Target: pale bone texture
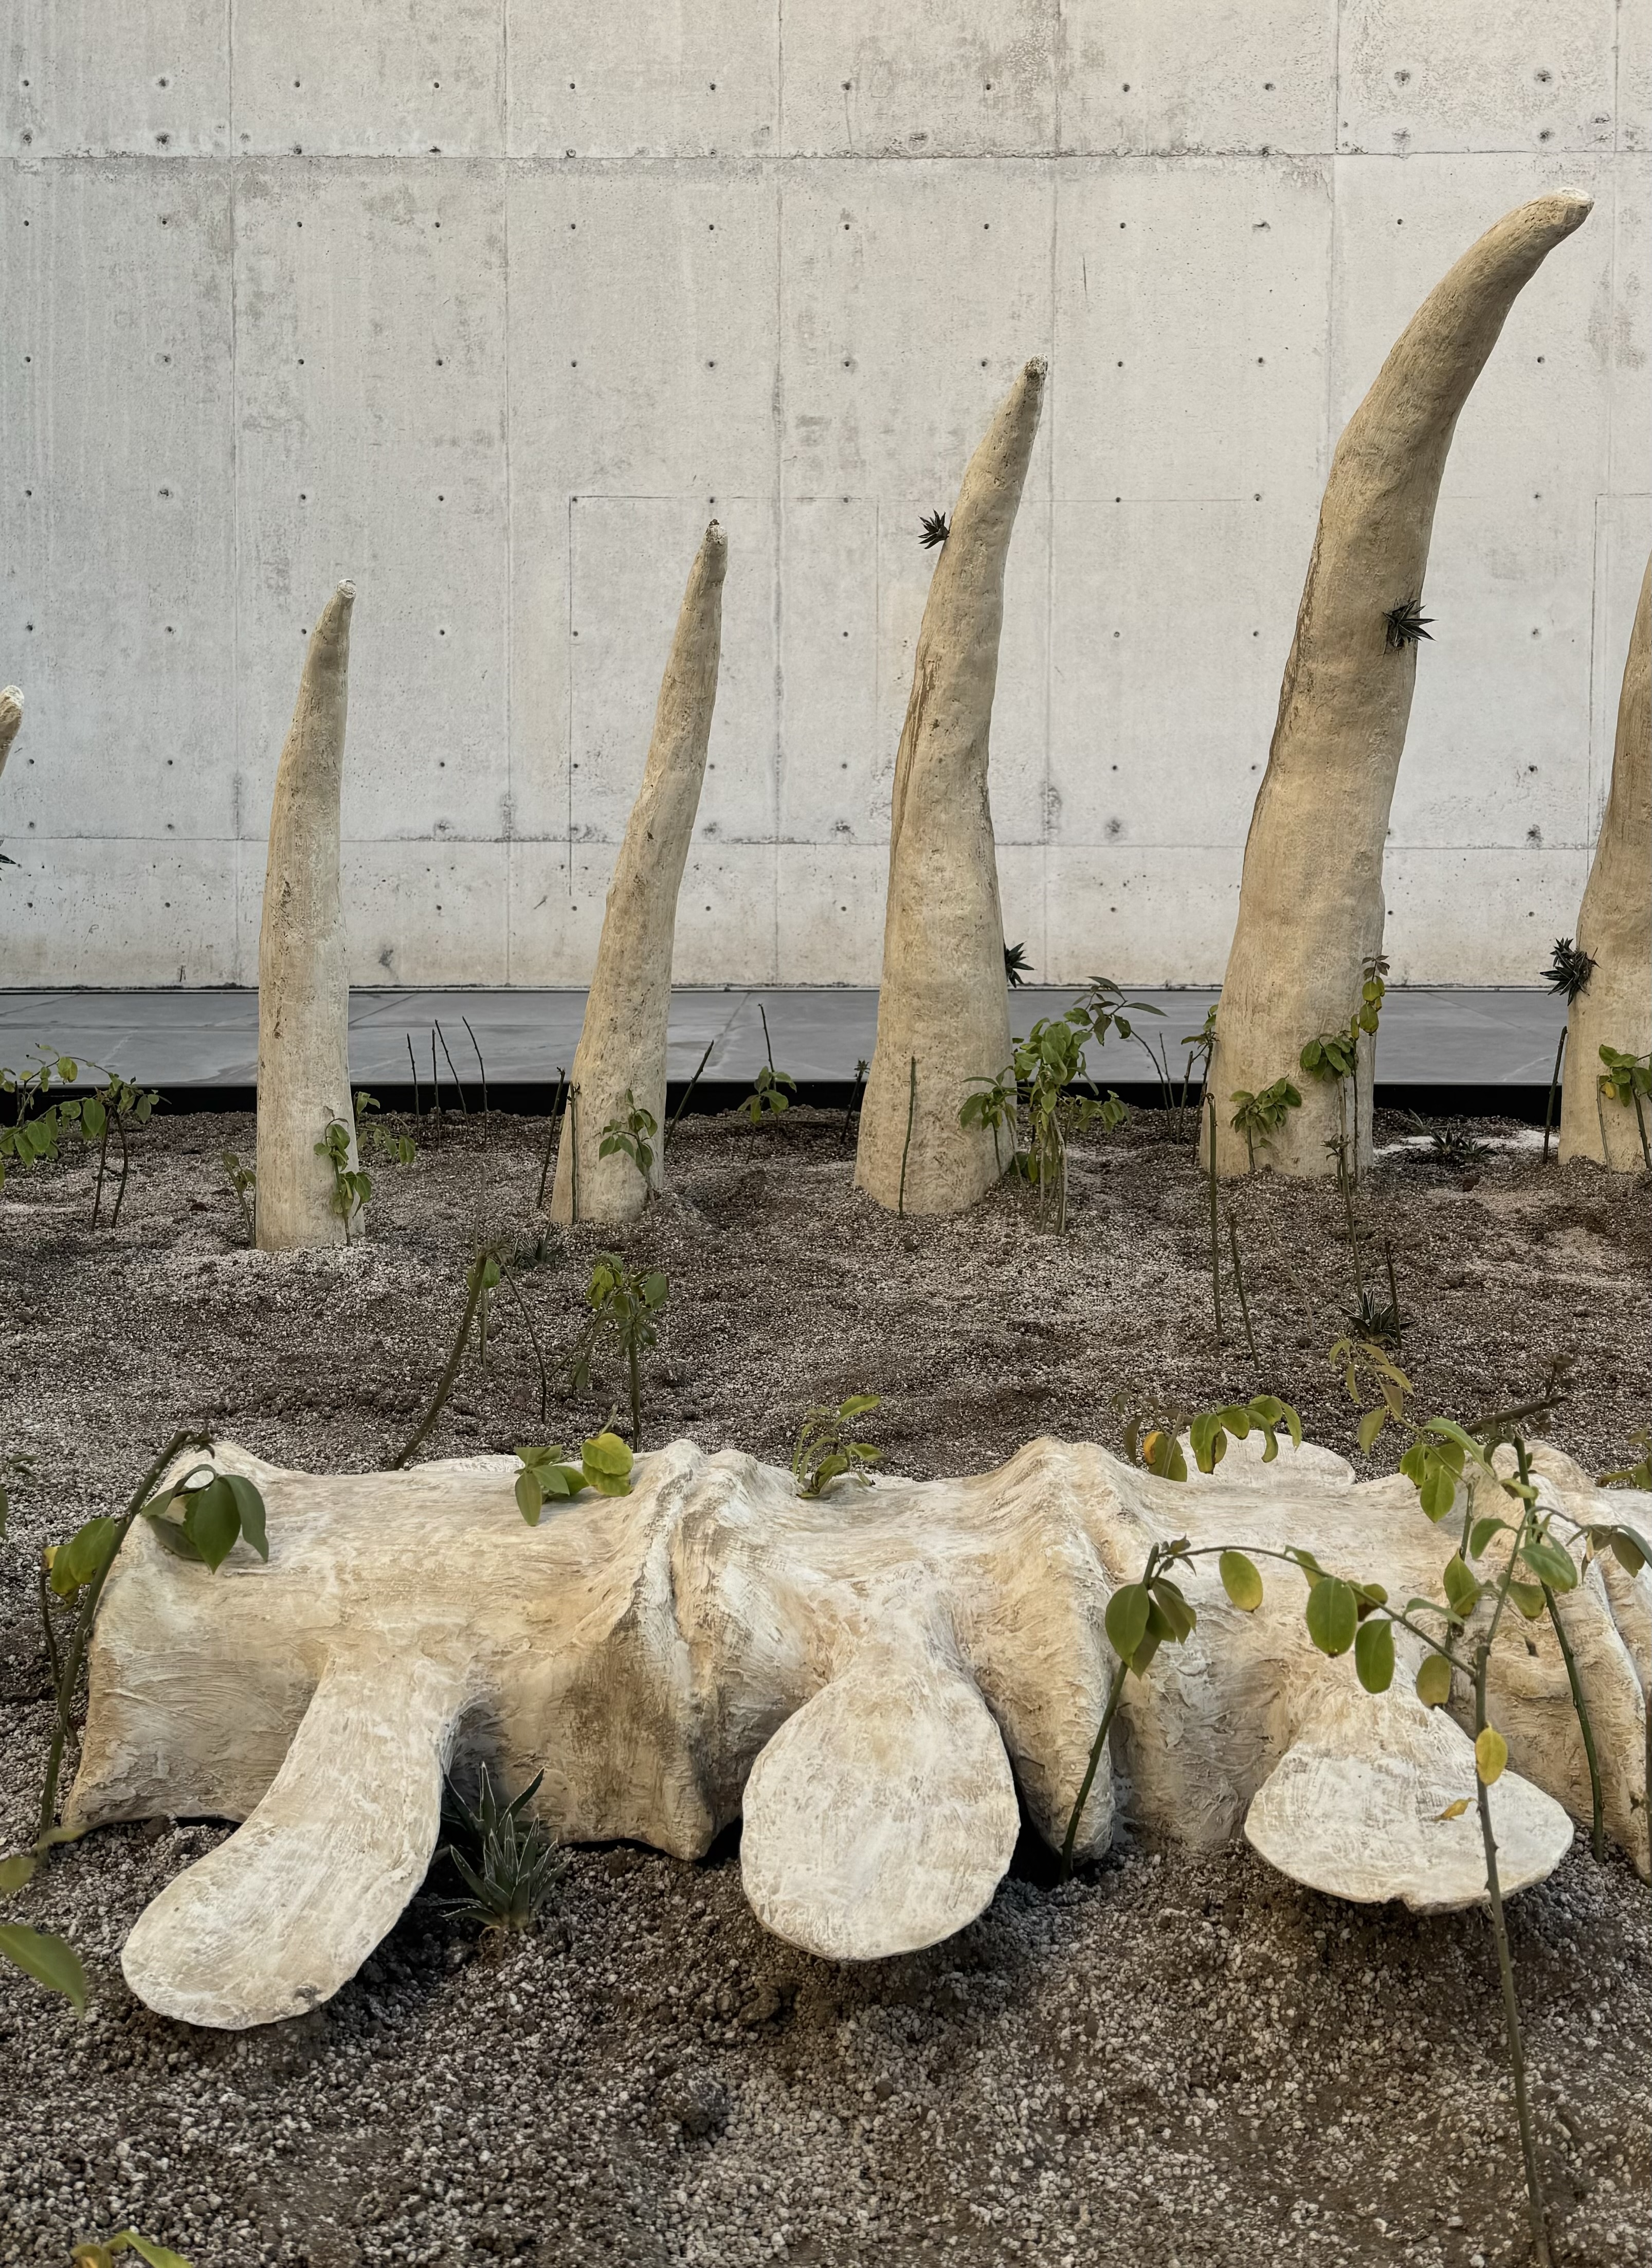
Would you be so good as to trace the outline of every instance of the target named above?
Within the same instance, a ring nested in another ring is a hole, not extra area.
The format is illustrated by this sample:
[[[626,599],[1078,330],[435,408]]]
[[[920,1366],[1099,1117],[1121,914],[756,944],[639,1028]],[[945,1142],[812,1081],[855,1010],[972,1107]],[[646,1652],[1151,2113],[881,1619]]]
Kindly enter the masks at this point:
[[[1578,919],[1576,943],[1597,962],[1587,985],[1570,1007],[1560,1141],[1560,1159],[1586,1158],[1620,1172],[1641,1169],[1644,1161],[1635,1110],[1601,1093],[1599,1047],[1604,1043],[1637,1057],[1652,1050],[1652,631],[1648,613],[1652,593],[1651,558],[1641,584],[1623,674],[1610,792]]]
[[[962,1211],[979,1200],[1004,1169],[991,1129],[961,1127],[958,1114],[977,1081],[1002,1074],[1012,1059],[1003,934],[988,786],[990,728],[998,666],[1006,560],[1040,415],[1045,365],[1027,364],[970,463],[933,574],[916,650],[911,688],[895,769],[882,968],[876,1036],[859,1121],[856,1182],[888,1210],[933,1215]]]
[[[1363,964],[1383,949],[1383,847],[1412,701],[1419,648],[1390,649],[1385,616],[1398,604],[1421,598],[1437,497],[1457,420],[1516,297],[1551,249],[1579,226],[1592,208],[1586,194],[1561,189],[1516,208],[1479,239],[1433,290],[1403,333],[1339,439],[1328,479],[1269,755],[1248,833],[1236,925],[1224,978],[1208,1090],[1215,1103],[1217,1170],[1228,1175],[1250,1169],[1245,1135],[1231,1128],[1232,1095],[1290,1079],[1304,1098],[1255,1160],[1308,1179],[1336,1172],[1331,1145],[1342,1139],[1357,1170],[1370,1157],[1373,1047],[1361,1036],[1356,1105],[1338,1083],[1313,1079],[1298,1067],[1302,1046],[1323,1033],[1346,1030],[1360,1002]]]
[[[0,774],[4,773],[7,759],[22,722],[24,697],[21,688],[16,686],[7,686],[0,689]]]
[[[550,1211],[557,1221],[572,1221],[576,1185],[579,1220],[622,1225],[641,1213],[650,1190],[628,1155],[599,1156],[603,1127],[627,1116],[627,1094],[656,1120],[653,1189],[663,1187],[667,1024],[678,895],[701,792],[718,682],[726,538],[713,520],[692,564],[662,682],[643,782],[631,812],[608,897],[597,960],[572,1066]]]
[[[166,1554],[140,1521],[114,1568],[97,1616],[81,1766],[64,1815],[71,1826],[182,1813],[246,1820],[241,1830],[173,1881],[135,1926],[122,1958],[135,1991],[163,2014],[233,2029],[301,2013],[350,1976],[417,1887],[437,1837],[441,1771],[466,1778],[483,1759],[513,1792],[543,1771],[536,1813],[564,1840],[634,1838],[692,1859],[742,1812],[744,1886],[759,1919],[791,1942],[830,1959],[874,1959],[939,1941],[981,1912],[1011,1860],[1020,1798],[1038,1832],[1059,1844],[1115,1668],[1103,1627],[1111,1591],[1138,1576],[1154,1540],[1309,1549],[1331,1570],[1436,1596],[1459,1520],[1431,1527],[1403,1477],[1356,1484],[1346,1462],[1311,1445],[1262,1463],[1254,1436],[1206,1478],[1163,1482],[1093,1446],[1036,1440],[996,1472],[931,1483],[889,1477],[802,1500],[785,1471],[682,1441],[638,1460],[629,1497],[580,1497],[527,1528],[513,1503],[513,1459],[478,1457],[374,1476],[287,1473],[225,1444],[215,1459],[265,1491],[270,1562],[239,1544],[217,1575]],[[1198,1628],[1127,1683],[1078,1837],[1080,1855],[1105,1847],[1119,1811],[1147,1835],[1221,1846],[1244,1826],[1273,1866],[1332,1895],[1451,1908],[1483,1895],[1467,1692],[1430,1717],[1409,1695],[1410,1660],[1380,1702],[1308,1639],[1300,1574],[1264,1558],[1265,1601],[1253,1616],[1230,1606],[1211,1557],[1186,1574]],[[1553,1631],[1507,1616],[1493,1657],[1489,1706],[1512,1757],[1493,1796],[1508,1889],[1549,1872],[1589,1806],[1587,1769]],[[1608,1827],[1647,1871],[1641,1689],[1652,1672],[1652,1578],[1597,1564],[1561,1607],[1600,1749]],[[1583,1520],[1652,1520],[1652,1498],[1598,1491],[1569,1459],[1540,1447],[1535,1460],[1545,1500]]]
[[[349,1165],[358,1165],[348,1064],[348,975],[340,878],[341,799],[346,724],[349,635],[355,586],[346,581],[327,601],[309,637],[297,703],[279,760],[272,803],[260,942],[255,1224],[257,1245],[264,1250],[325,1248],[346,1242],[346,1223],[336,1203],[332,1165],[314,1151],[334,1118],[350,1128]],[[365,1231],[365,1208],[351,1219],[350,1235]]]

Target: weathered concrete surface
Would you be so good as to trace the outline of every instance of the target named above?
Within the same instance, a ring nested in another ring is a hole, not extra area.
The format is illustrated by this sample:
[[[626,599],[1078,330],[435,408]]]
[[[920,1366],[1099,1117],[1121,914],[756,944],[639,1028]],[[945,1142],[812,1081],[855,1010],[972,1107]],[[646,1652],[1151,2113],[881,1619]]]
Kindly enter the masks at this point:
[[[643,779],[626,825],[570,1080],[551,1203],[552,1219],[621,1224],[634,1219],[664,1184],[667,1043],[673,950],[679,892],[699,800],[718,685],[722,592],[727,561],[727,539],[715,520],[707,528],[691,567],[662,681]],[[601,1155],[605,1130],[636,1108],[653,1119],[652,1163],[645,1176],[624,1152]]]
[[[1648,560],[1625,664],[1617,719],[1615,758],[1606,807],[1576,926],[1576,944],[1597,961],[1588,984],[1570,1009],[1560,1132],[1560,1158],[1585,1157],[1620,1171],[1638,1170],[1644,1163],[1641,1123],[1652,1120],[1652,1107],[1642,1098],[1640,1111],[1601,1093],[1601,1045],[1641,1057],[1652,1049],[1652,563]]]
[[[365,1226],[365,1205],[342,1210],[333,1164],[315,1149],[334,1121],[348,1129],[348,1169],[358,1166],[348,1066],[348,984],[341,891],[340,818],[347,713],[350,628],[355,586],[343,582],[327,602],[309,639],[298,698],[278,764],[272,805],[260,946],[255,1226],[260,1249],[318,1248],[343,1244]]]
[[[871,0],[803,11],[766,0],[707,0],[625,20],[498,0],[224,7],[221,0],[16,0],[0,74],[0,276],[9,346],[0,373],[0,674],[28,686],[32,714],[8,770],[0,961],[11,983],[251,983],[255,970],[264,816],[311,593],[352,570],[374,593],[374,637],[358,661],[344,854],[350,969],[360,983],[586,983],[628,802],[621,759],[645,744],[658,684],[623,639],[638,608],[675,606],[678,563],[713,513],[731,535],[722,687],[676,939],[679,982],[875,983],[895,747],[929,573],[915,537],[978,432],[978,403],[1037,350],[1052,376],[1006,585],[992,800],[1006,924],[1050,979],[1216,980],[1329,449],[1433,274],[1501,210],[1567,180],[1597,195],[1595,220],[1513,317],[1447,473],[1430,565],[1437,646],[1415,704],[1387,859],[1396,976],[1523,983],[1575,916],[1609,769],[1617,681],[1651,524],[1647,41],[1634,12],[1592,0],[1521,0],[1495,12],[1284,0],[936,0],[903,18]]]

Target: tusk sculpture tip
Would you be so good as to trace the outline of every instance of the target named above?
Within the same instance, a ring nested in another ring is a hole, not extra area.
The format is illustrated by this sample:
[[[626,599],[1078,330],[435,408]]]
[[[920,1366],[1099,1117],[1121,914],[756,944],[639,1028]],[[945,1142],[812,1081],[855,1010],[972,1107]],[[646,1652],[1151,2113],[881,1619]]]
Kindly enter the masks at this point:
[[[356,586],[353,580],[345,579],[341,581],[336,587],[336,597],[347,605],[352,604],[356,594]]]

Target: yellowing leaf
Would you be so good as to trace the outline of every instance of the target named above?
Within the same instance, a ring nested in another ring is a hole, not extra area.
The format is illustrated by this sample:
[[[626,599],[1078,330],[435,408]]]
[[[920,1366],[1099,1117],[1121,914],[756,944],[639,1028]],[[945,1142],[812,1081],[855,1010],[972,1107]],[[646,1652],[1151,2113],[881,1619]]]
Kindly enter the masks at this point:
[[[1475,1748],[1478,1776],[1483,1784],[1490,1787],[1500,1778],[1508,1763],[1508,1749],[1506,1742],[1493,1726],[1486,1725],[1476,1738]]]
[[[1434,1815],[1436,1822],[1447,1822],[1461,1816],[1470,1808],[1471,1799],[1464,1798],[1454,1800],[1441,1812]]]
[[[1427,1706],[1433,1707],[1444,1704],[1450,1697],[1452,1676],[1450,1665],[1444,1656],[1436,1653],[1429,1653],[1419,1668],[1415,1681],[1415,1690],[1418,1697]]]

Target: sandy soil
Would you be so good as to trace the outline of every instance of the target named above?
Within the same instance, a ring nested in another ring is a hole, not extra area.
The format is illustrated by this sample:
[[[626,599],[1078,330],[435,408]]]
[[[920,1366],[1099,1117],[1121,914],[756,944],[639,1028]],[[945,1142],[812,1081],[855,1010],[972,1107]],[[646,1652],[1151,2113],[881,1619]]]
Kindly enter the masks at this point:
[[[67,1931],[85,1953],[96,2005],[87,2025],[0,1969],[0,2030],[11,2074],[0,2137],[0,2262],[65,2258],[70,2238],[132,2221],[206,2268],[247,2262],[696,2262],[1200,2264],[1524,2261],[1523,2194],[1486,1919],[1348,1909],[1292,1887],[1243,1850],[1200,1859],[1123,1837],[1105,1869],[1059,1889],[1032,1846],[980,1923],[932,1953],[866,1970],[815,1962],[760,1932],[741,1899],[733,1836],[695,1867],[630,1848],[571,1853],[560,1930],[483,1949],[429,1888],[358,1979],[310,2019],[237,2038],[166,2024],[132,1999],[117,1967],[123,1933],[163,1881],[226,1830],[209,1822],[108,1829],[59,1856],[5,1916]],[[864,1388],[885,1396],[868,1430],[904,1472],[977,1470],[1044,1432],[1119,1443],[1121,1407],[1166,1399],[1197,1407],[1266,1386],[1298,1404],[1310,1436],[1352,1454],[1355,1414],[1325,1356],[1352,1304],[1350,1258],[1335,1190],[1257,1181],[1233,1194],[1257,1360],[1236,1325],[1214,1343],[1204,1185],[1154,1114],[1074,1154],[1071,1234],[1058,1243],[1012,1190],[954,1223],[893,1219],[854,1193],[837,1119],[800,1110],[771,1132],[728,1118],[686,1120],[672,1142],[673,1192],[623,1244],[670,1275],[670,1304],[648,1384],[645,1432],[786,1459],[803,1405]],[[458,1322],[466,1258],[484,1238],[507,1245],[553,1373],[546,1416],[530,1335],[509,1301],[497,1303],[487,1367],[469,1364],[426,1454],[579,1437],[623,1397],[617,1377],[571,1403],[556,1366],[576,1335],[595,1230],[549,1231],[535,1209],[543,1122],[450,1123],[410,1166],[380,1173],[368,1241],[343,1256],[252,1254],[218,1153],[252,1152],[251,1122],[204,1116],[164,1122],[140,1138],[120,1229],[89,1228],[91,1176],[79,1162],[9,1181],[0,1207],[5,1450],[15,1458],[13,1538],[0,1564],[0,1841],[24,1839],[48,1735],[46,1662],[33,1594],[35,1547],[121,1500],[173,1426],[200,1417],[276,1461],[320,1469],[383,1464],[423,1410]],[[1387,1150],[1361,1209],[1392,1257],[1419,1402],[1458,1417],[1529,1388],[1557,1353],[1575,1358],[1575,1392],[1547,1432],[1587,1462],[1617,1462],[1643,1422],[1652,1336],[1647,1187],[1538,1163],[1521,1129],[1480,1123],[1491,1154],[1458,1174],[1416,1145]],[[1512,1910],[1562,2261],[1583,2268],[1652,2258],[1652,1897],[1616,1853],[1599,1868],[1584,1845]]]

